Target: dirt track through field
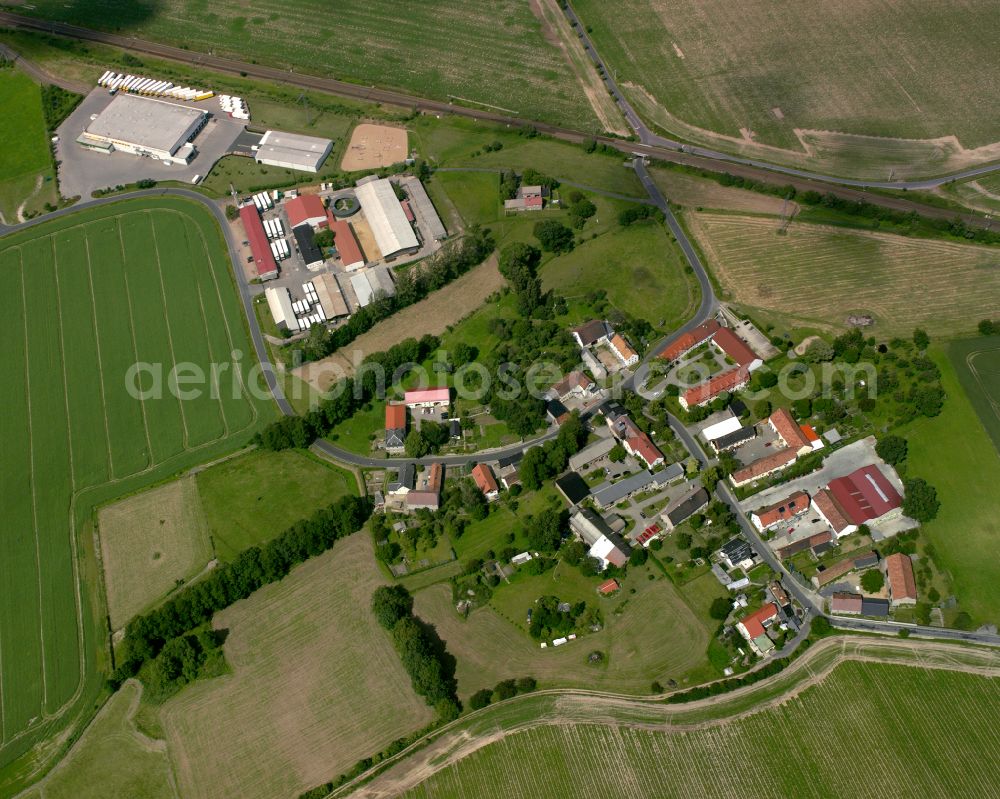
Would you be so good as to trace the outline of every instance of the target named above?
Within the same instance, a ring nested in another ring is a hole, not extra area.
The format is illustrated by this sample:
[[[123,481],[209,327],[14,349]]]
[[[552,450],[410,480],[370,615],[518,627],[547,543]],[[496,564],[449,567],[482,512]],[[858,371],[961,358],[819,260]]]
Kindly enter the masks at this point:
[[[389,769],[355,791],[341,790],[334,795],[371,799],[388,799],[402,794],[473,753],[516,732],[542,726],[598,724],[666,733],[689,732],[723,725],[793,701],[807,689],[823,682],[837,666],[848,661],[901,665],[945,670],[1000,678],[1000,652],[945,643],[838,636],[818,642],[777,676],[729,693],[679,705],[655,704],[656,697],[644,700],[590,691],[548,691],[512,701],[531,702],[551,696],[547,711],[502,725],[481,723],[471,732],[476,714],[453,724],[454,730],[444,732],[427,747],[397,761]],[[684,718],[730,704],[739,708],[732,714],[686,722]],[[502,705],[476,712],[486,721],[490,713],[500,713]],[[775,686],[791,682],[788,689],[771,694]],[[759,703],[746,703],[755,694],[763,695]]]
[[[340,378],[352,375],[356,367],[366,355],[382,351],[407,338],[419,338],[425,334],[438,335],[481,306],[487,297],[504,286],[505,282],[498,269],[497,259],[495,253],[483,263],[417,303],[395,314],[356,339],[350,346],[322,360],[306,364],[293,370],[294,375],[307,382],[316,390],[324,393]]]

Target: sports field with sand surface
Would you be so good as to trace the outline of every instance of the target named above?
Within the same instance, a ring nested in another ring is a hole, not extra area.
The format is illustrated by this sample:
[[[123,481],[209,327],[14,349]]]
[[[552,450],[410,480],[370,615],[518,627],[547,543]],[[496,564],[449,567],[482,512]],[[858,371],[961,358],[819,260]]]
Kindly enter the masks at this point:
[[[292,797],[345,771],[361,758],[379,751],[392,741],[426,725],[434,713],[414,692],[389,637],[369,610],[372,591],[384,581],[377,568],[369,535],[363,532],[339,541],[333,549],[300,565],[280,582],[268,585],[214,617],[214,627],[230,631],[223,649],[233,674],[188,686],[163,706],[161,717],[181,794],[192,799],[264,799]]]
[[[354,129],[340,167],[347,172],[377,169],[404,161],[408,156],[408,138],[406,129],[368,123],[360,123]]]

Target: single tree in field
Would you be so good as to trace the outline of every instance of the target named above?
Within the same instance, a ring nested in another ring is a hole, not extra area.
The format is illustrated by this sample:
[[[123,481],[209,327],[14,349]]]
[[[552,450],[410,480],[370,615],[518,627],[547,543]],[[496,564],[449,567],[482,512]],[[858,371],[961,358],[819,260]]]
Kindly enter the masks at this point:
[[[926,350],[930,342],[929,336],[923,329],[918,328],[914,330],[913,337],[913,341],[918,350],[922,351]]]

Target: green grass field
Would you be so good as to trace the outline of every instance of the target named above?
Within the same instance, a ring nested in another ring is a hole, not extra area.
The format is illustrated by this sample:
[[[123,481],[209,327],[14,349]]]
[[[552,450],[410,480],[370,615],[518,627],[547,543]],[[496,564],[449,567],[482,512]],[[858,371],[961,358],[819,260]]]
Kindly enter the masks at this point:
[[[5,122],[4,145],[0,150],[0,213],[7,222],[12,224],[17,221],[17,207],[32,194],[37,180],[51,174],[52,166],[47,139],[39,86],[23,73],[11,67],[0,68],[0,108],[4,108]]]
[[[859,170],[875,175],[923,166],[933,168],[977,156],[960,151],[1000,142],[996,119],[966,98],[987,95],[1000,76],[996,59],[990,57],[996,41],[995,7],[984,0],[967,0],[932,7],[915,1],[829,5],[815,1],[786,6],[755,0],[734,5],[717,0],[627,0],[621,3],[577,0],[573,4],[584,24],[589,25],[597,48],[638,110],[672,134],[785,161],[795,158],[837,169],[837,175]],[[925,139],[955,135],[960,147],[898,141],[892,138]],[[811,132],[808,152],[796,133]],[[997,159],[994,152],[977,154],[980,160]]]
[[[677,328],[693,314],[699,300],[696,287],[683,271],[686,264],[680,251],[669,239],[666,229],[661,224],[649,223],[616,229],[594,240],[589,240],[569,254],[558,257],[547,263],[542,271],[544,289],[556,289],[569,299],[597,290],[605,290],[612,306],[633,316],[647,320],[660,331]]]
[[[987,337],[952,342],[948,348],[948,356],[955,369],[967,396],[999,453],[1000,451],[1000,337]]]
[[[942,383],[948,397],[939,417],[914,421],[903,433],[909,442],[908,473],[922,477],[936,487],[941,505],[939,516],[922,528],[935,548],[938,565],[950,574],[960,609],[969,612],[977,623],[1000,623],[1000,596],[996,589],[1000,568],[994,558],[983,555],[995,551],[1000,535],[1000,525],[992,499],[1000,482],[1000,457],[975,409],[986,410],[990,399],[981,390],[976,391],[967,371],[965,354],[974,349],[975,341],[957,342],[946,357],[939,351],[932,353],[942,372]],[[995,372],[989,386],[996,389]],[[992,339],[980,339],[987,346]]]
[[[278,452],[257,451],[216,465],[197,475],[198,491],[205,514],[208,533],[212,540],[217,556],[227,560],[245,549],[265,542],[321,507],[327,506],[340,497],[357,494],[357,485],[353,475],[308,453],[290,450]]]
[[[22,799],[105,799],[112,796],[133,799],[172,799],[176,797],[165,745],[160,741],[149,739],[136,729],[133,717],[139,698],[140,686],[134,681],[126,684],[107,702],[72,752],[38,787],[24,795]]]
[[[624,712],[619,725],[587,718],[585,708],[563,710],[563,720],[508,735],[467,755],[433,764],[442,770],[405,795],[409,799],[440,799],[491,794],[523,798],[589,797],[599,784],[601,797],[730,797],[736,795],[764,797],[926,796],[943,798],[988,794],[994,790],[991,765],[1000,754],[1000,745],[993,731],[1000,720],[1000,680],[972,674],[921,669],[898,665],[849,662],[839,666],[821,682],[775,706],[736,720],[667,731],[634,725]],[[878,742],[864,747],[859,739]]]
[[[8,334],[0,354],[5,412],[0,419],[0,435],[5,444],[0,476],[7,534],[0,541],[0,665],[2,746],[0,750],[0,792],[43,760],[39,757],[11,766],[34,742],[60,728],[95,694],[102,649],[96,643],[93,618],[100,601],[92,595],[88,564],[78,565],[77,556],[91,547],[84,530],[93,507],[244,445],[258,426],[274,417],[271,402],[255,398],[246,385],[252,354],[219,229],[205,209],[186,201],[159,198],[104,206],[23,231],[0,241],[0,311]],[[216,392],[204,386],[199,396],[182,401],[166,388],[171,367],[182,362],[210,373],[210,363],[228,364]],[[135,363],[163,364],[164,388],[157,399],[152,379],[140,379],[141,400],[127,390],[128,370]],[[86,589],[80,582],[80,571],[89,576]]]
[[[559,49],[546,41],[541,24],[525,3],[509,0],[455,4],[437,0],[404,10],[389,0],[339,5],[333,12],[323,0],[298,0],[279,9],[263,1],[209,3],[205,0],[168,0],[150,7],[120,0],[109,3],[84,0],[69,7],[54,0],[41,0],[32,13],[100,29],[110,29],[203,51],[273,64],[368,85],[376,84],[438,99],[463,98],[471,105],[493,106],[530,119],[558,120],[589,129],[597,128],[597,120]]]

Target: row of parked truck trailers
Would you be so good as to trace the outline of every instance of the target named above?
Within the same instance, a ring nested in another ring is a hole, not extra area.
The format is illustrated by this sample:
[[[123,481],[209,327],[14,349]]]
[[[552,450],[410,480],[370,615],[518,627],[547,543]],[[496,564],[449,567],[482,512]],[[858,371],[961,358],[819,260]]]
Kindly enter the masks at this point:
[[[252,196],[252,201],[260,212],[268,210],[274,207],[274,201],[269,193],[265,191]]]
[[[262,219],[262,222],[265,232],[270,240],[281,238],[284,234],[282,223],[277,217],[273,219]]]
[[[97,84],[106,88],[111,92],[122,91],[147,96],[155,96],[192,101],[208,99],[215,95],[211,90],[196,89],[189,87],[180,87],[169,81],[128,74],[117,73],[108,69],[102,75]]]
[[[312,280],[302,285],[305,300],[293,301],[292,305],[297,317],[296,321],[300,331],[309,329],[314,324],[322,324],[327,318]]]
[[[270,242],[270,247],[272,254],[276,261],[280,261],[289,257],[290,257],[290,249],[286,239],[278,239]]]

